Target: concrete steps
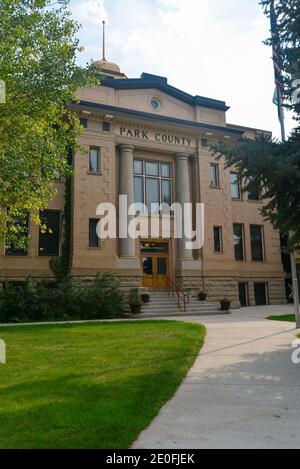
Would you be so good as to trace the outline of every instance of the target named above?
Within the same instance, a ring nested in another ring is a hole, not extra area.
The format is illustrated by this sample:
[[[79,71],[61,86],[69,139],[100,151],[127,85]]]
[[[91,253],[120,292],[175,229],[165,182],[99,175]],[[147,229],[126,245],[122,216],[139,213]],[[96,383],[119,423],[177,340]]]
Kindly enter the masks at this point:
[[[143,304],[142,313],[138,315],[132,315],[130,316],[136,319],[141,319],[165,317],[199,316],[216,315],[225,314],[220,309],[219,303],[213,303],[201,302],[195,298],[190,298],[189,304],[187,304],[185,313],[183,308],[182,301],[179,309],[176,296],[173,300],[173,296],[165,292],[152,292],[150,295],[150,302]]]

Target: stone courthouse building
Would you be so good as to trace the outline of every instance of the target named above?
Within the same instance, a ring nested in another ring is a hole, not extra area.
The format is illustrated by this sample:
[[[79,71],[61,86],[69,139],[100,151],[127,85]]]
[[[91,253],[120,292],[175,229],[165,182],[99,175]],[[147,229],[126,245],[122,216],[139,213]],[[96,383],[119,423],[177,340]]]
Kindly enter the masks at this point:
[[[280,235],[262,217],[259,210],[263,204],[255,192],[244,193],[234,168],[225,169],[223,160],[215,160],[209,148],[211,142],[232,141],[243,136],[254,138],[260,130],[228,124],[226,118],[228,107],[225,102],[200,96],[193,96],[172,86],[166,78],[145,73],[140,78],[128,79],[116,65],[103,60],[93,64],[106,75],[101,86],[86,87],[78,90],[79,102],[71,105],[80,117],[84,130],[78,142],[86,149],[85,155],[79,151],[72,156],[75,175],[72,182],[72,241],[71,272],[74,277],[91,278],[99,272],[111,272],[118,277],[124,287],[146,287],[150,290],[165,290],[169,278],[181,288],[196,293],[202,290],[208,294],[208,301],[215,301],[227,297],[233,301],[235,306],[286,303],[285,276],[281,259]],[[203,249],[188,252],[182,243],[172,235],[168,238],[114,239],[99,240],[96,234],[97,219],[96,208],[101,202],[110,202],[118,206],[118,194],[127,194],[129,202],[150,204],[199,202],[205,204],[205,239]],[[6,279],[17,280],[30,276],[36,279],[53,276],[48,261],[61,253],[64,200],[64,181],[56,182],[58,193],[42,216],[52,230],[52,235],[41,233],[33,223],[29,228],[31,241],[27,252],[2,252],[0,259],[0,276],[2,281]]]

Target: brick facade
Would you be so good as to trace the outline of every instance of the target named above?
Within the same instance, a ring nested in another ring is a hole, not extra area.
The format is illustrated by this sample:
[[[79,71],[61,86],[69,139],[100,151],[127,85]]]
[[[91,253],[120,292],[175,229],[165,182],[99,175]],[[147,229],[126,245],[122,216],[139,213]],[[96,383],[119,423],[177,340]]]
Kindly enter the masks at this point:
[[[205,203],[205,240],[203,249],[194,252],[188,260],[178,258],[177,243],[172,234],[169,243],[168,274],[182,288],[196,295],[199,290],[207,291],[209,301],[216,301],[226,297],[232,300],[235,306],[239,306],[239,282],[247,283],[250,305],[255,304],[253,283],[266,283],[268,300],[272,304],[286,302],[285,289],[285,275],[282,268],[279,234],[262,217],[259,210],[262,206],[262,202],[251,202],[244,193],[240,201],[231,198],[230,168],[225,169],[223,160],[215,161],[207,145],[224,139],[233,140],[243,133],[254,138],[258,131],[226,124],[226,109],[224,103],[217,101],[203,101],[195,99],[192,105],[186,96],[176,95],[171,86],[159,84],[162,77],[155,77],[152,90],[147,82],[143,88],[143,80],[137,81],[136,90],[132,81],[124,79],[120,90],[111,83],[80,89],[77,94],[81,104],[74,105],[74,110],[89,121],[78,142],[87,152],[76,151],[73,159],[75,174],[72,185],[72,236],[71,273],[76,278],[92,278],[99,272],[111,272],[119,278],[124,290],[141,286],[142,276],[139,241],[136,240],[135,258],[122,258],[119,239],[104,239],[98,249],[89,247],[89,219],[96,218],[96,209],[99,203],[108,202],[118,205],[120,179],[128,176],[122,173],[120,145],[131,145],[134,158],[153,161],[168,162],[171,166],[172,199],[177,201],[178,179],[182,176],[176,173],[176,154],[186,155],[189,175],[187,182],[191,201]],[[21,257],[6,256],[1,251],[0,264],[0,280],[17,280],[30,276],[34,279],[52,277],[48,258],[38,257],[38,227],[31,223],[30,229],[31,241],[27,256]],[[252,262],[251,257],[250,228],[251,224],[262,226],[264,235],[264,261]],[[244,224],[245,261],[237,262],[234,256],[233,223]],[[97,174],[89,173],[88,152],[90,147],[99,147],[101,151],[101,168]],[[50,208],[64,212],[64,183],[57,183],[57,198],[50,203]],[[213,231],[214,226],[222,227],[222,252],[215,253]],[[219,165],[219,187],[210,187],[210,166],[213,162]],[[153,96],[158,97],[162,108],[154,111],[149,104]],[[104,131],[102,124],[109,119],[110,131]]]

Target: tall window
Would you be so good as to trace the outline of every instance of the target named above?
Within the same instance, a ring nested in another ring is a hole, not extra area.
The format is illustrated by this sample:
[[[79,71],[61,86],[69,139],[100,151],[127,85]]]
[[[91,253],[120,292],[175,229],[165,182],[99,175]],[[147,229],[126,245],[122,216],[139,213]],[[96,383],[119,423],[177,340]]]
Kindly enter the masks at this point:
[[[218,164],[212,164],[211,163],[210,168],[211,186],[214,187],[219,187],[219,168]]]
[[[39,235],[39,256],[59,256],[60,232],[61,213],[57,211],[44,210],[46,211],[40,212],[40,216],[42,224]]]
[[[99,220],[97,219],[89,219],[89,247],[94,248],[98,248],[100,243],[99,244],[99,239],[97,233],[97,227]]]
[[[231,197],[234,199],[241,199],[241,186],[239,178],[237,173],[230,172],[231,184]]]
[[[217,252],[222,252],[223,248],[222,237],[222,227],[214,227],[214,251]]]
[[[259,225],[250,225],[251,248],[252,254],[252,260],[255,261],[264,261],[264,257],[263,236],[263,227]]]
[[[142,213],[143,211],[143,203],[147,206],[149,213],[158,213],[160,204],[164,203],[170,205],[172,204],[171,186],[171,168],[169,163],[157,162],[150,161],[134,160],[134,178],[135,198],[136,210]]]
[[[22,236],[28,237],[29,225],[29,217],[28,215],[24,217],[12,216],[10,221],[8,223],[8,230],[11,228],[15,228],[18,230],[18,234],[14,235],[16,236],[15,241]],[[27,256],[27,248],[21,248],[16,246],[16,242],[12,241],[8,243],[8,247],[6,248],[5,255],[10,256]]]
[[[100,148],[92,147],[91,147],[89,151],[89,172],[94,173],[99,173],[101,168],[101,164],[100,159],[101,155]]]
[[[251,201],[259,201],[260,199],[260,195],[259,191],[255,188],[252,178],[249,178],[248,185],[248,200]]]
[[[233,227],[234,243],[235,257],[236,261],[244,261],[245,259],[244,244],[244,225],[242,224],[234,224]]]

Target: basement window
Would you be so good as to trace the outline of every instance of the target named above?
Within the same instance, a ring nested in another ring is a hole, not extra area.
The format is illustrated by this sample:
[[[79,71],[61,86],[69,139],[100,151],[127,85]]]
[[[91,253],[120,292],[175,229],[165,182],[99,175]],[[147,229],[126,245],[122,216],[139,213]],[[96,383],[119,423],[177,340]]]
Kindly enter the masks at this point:
[[[102,125],[102,130],[105,132],[110,132],[111,130],[111,123],[109,122],[103,122]]]
[[[100,241],[98,237],[97,231],[97,227],[99,222],[99,219],[89,219],[89,247],[92,248],[98,248],[100,245]]]
[[[88,128],[88,120],[84,118],[80,118],[80,123],[84,128]]]

